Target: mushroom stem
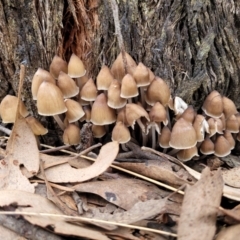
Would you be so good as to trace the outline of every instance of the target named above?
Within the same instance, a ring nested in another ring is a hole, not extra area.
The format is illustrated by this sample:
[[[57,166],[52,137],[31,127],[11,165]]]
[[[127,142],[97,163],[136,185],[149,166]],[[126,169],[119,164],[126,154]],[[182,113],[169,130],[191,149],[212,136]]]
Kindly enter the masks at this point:
[[[125,152],[128,152],[130,150],[127,148],[125,143],[121,143],[122,150]]]
[[[140,91],[141,103],[144,109],[146,105],[144,97],[145,92],[144,94],[144,88],[142,87],[140,87]]]
[[[148,137],[145,133],[142,132],[142,146],[146,146],[147,145],[147,141]]]
[[[171,130],[171,122],[169,112],[169,107],[167,106],[164,108],[166,109],[168,124],[167,125],[170,130]]]
[[[132,98],[128,98],[127,101],[128,103],[132,103]]]
[[[155,126],[154,124],[151,128],[152,134],[152,149],[156,149],[156,135],[155,130]]]
[[[65,128],[64,124],[60,118],[59,115],[55,115],[53,116],[55,120],[61,129],[64,130]]]
[[[173,149],[167,153],[168,155],[173,156],[177,154],[181,149]]]
[[[145,130],[146,132],[145,127],[140,118],[136,120],[139,126],[142,131],[143,134],[145,134]]]

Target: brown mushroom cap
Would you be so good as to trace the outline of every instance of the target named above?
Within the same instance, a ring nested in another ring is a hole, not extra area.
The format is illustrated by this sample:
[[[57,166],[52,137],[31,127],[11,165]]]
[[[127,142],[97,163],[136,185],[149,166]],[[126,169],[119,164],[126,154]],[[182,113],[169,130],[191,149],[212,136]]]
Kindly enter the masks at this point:
[[[150,121],[148,113],[146,112],[144,108],[137,104],[132,103],[128,103],[127,105],[126,103],[126,110],[125,110],[127,122],[130,125],[128,126],[132,126],[132,128],[134,128],[135,122],[136,120],[142,118],[140,117],[144,117],[149,121]]]
[[[68,64],[68,75],[72,78],[78,78],[84,76],[86,73],[86,71],[83,63],[81,59],[73,53],[71,56],[71,57]]]
[[[80,120],[81,122],[86,121],[86,122],[90,122],[91,118],[91,109],[89,105],[85,106],[83,106],[83,110],[85,114]]]
[[[186,149],[191,148],[195,146],[197,142],[197,139],[196,132],[191,123],[188,122],[182,118],[180,118],[174,125],[172,130],[171,137],[169,144],[172,148],[179,149]]]
[[[121,85],[121,91],[120,96],[123,98],[127,98],[125,99],[135,97],[139,95],[137,85],[134,79],[131,74],[127,74],[123,77]]]
[[[214,90],[207,96],[203,104],[202,109],[205,113],[206,115],[211,117],[218,118],[222,116],[223,112],[223,102],[222,97],[219,92],[218,92]]]
[[[116,115],[114,110],[107,105],[107,98],[104,93],[100,93],[102,94],[98,95],[95,101],[92,106],[91,117],[91,122],[96,125],[105,125],[110,124],[116,121]]]
[[[121,91],[121,84],[118,80],[114,79],[110,85],[108,91],[108,103],[107,101],[108,106],[114,109],[118,109],[124,107],[126,105],[127,101],[126,99],[121,97],[120,95]]]
[[[106,130],[104,125],[94,125],[93,123],[92,128],[92,130],[94,138],[101,138],[106,134]]]
[[[232,115],[237,114],[237,110],[235,105],[233,101],[230,99],[224,96],[222,100],[223,102],[223,111],[226,119],[227,119],[232,116]]]
[[[45,128],[37,119],[32,116],[30,116],[26,118],[26,121],[27,123],[30,127],[32,131],[35,135],[44,135],[48,133],[48,129]]]
[[[138,87],[141,87],[150,85],[149,75],[149,71],[147,67],[142,63],[140,62],[133,73],[133,77],[135,80]]]
[[[214,154],[218,157],[224,157],[230,154],[231,152],[231,146],[230,144],[224,136],[220,135],[221,136],[218,136],[215,142],[215,146],[214,149],[215,153]]]
[[[97,76],[96,81],[97,89],[100,90],[108,90],[108,89],[110,85],[114,79],[114,78],[109,68],[105,65],[103,65],[98,75]]]
[[[233,137],[231,132],[227,130],[226,129],[223,135],[229,143],[231,147],[231,150],[234,149],[235,145],[235,141]]]
[[[235,115],[232,115],[226,119],[226,130],[228,130],[233,133],[238,133],[239,131],[239,124],[237,119]]]
[[[177,157],[179,160],[184,162],[187,161],[191,160],[194,156],[199,156],[198,154],[198,150],[196,146],[186,149],[181,150],[177,153]]]
[[[180,116],[182,118],[183,118],[190,123],[193,123],[196,116],[197,115],[195,110],[194,110],[193,106],[189,105],[191,106],[188,106]]]
[[[15,96],[10,95],[6,95],[2,100],[0,106],[0,114],[3,123],[14,123],[15,121],[17,110],[18,98]],[[19,109],[21,116],[25,117],[29,115],[29,113],[26,108],[23,102],[21,100],[20,102],[20,109]]]
[[[67,67],[67,62],[62,59],[62,58],[56,55],[55,55],[50,65],[49,71],[52,76],[56,79],[58,78],[59,74],[61,71],[67,74],[68,66]]]
[[[201,144],[200,148],[200,152],[205,155],[209,155],[214,153],[214,142],[213,144],[212,140],[208,137],[207,136]]]
[[[65,105],[67,108],[66,116],[68,120],[69,123],[72,123],[77,121],[85,115],[85,112],[83,110],[81,104],[71,99],[66,99],[65,101]]]
[[[50,116],[57,115],[63,113],[67,111],[67,109],[64,103],[63,96],[61,90],[55,85],[51,83],[47,82],[43,82],[40,86],[38,91],[37,98],[37,105],[38,113],[41,115],[46,116]]]
[[[60,71],[57,82],[57,86],[58,86],[62,93],[64,98],[70,98],[76,96],[79,92],[79,87],[76,85],[75,81],[71,78],[65,73],[61,71]]]
[[[167,114],[165,109],[163,105],[161,103],[157,102],[156,102],[151,109],[149,113],[150,122],[156,122],[158,123],[163,122],[165,126],[168,124]]]
[[[111,71],[115,79],[121,81],[123,77],[124,77],[126,73],[125,72],[123,60],[122,53],[120,53],[117,57],[113,64],[111,68]],[[129,54],[125,52],[126,59],[128,68],[126,72],[132,75],[136,67],[137,66],[135,61],[133,59]]]
[[[154,77],[156,78],[152,81],[147,89],[146,94],[146,101],[149,105],[153,106],[155,102],[160,102],[163,106],[167,106],[168,103],[170,99],[170,90],[168,86],[164,81],[164,80],[158,77]]]
[[[95,84],[92,78],[90,78],[85,84],[82,88],[80,92],[81,99],[82,99],[86,101],[94,101],[96,99],[97,95],[97,89]]]
[[[38,69],[35,73],[32,80],[31,88],[33,99],[33,100],[37,100],[37,95],[39,87],[43,81],[49,82],[53,84],[56,84],[56,82],[55,80],[49,72],[41,68],[38,68]]]
[[[198,142],[202,142],[203,141],[205,136],[205,132],[209,132],[209,127],[208,123],[203,115],[197,114],[199,115],[196,115],[193,125],[194,128],[196,132],[197,136],[197,140]]]
[[[89,79],[85,74],[84,76],[77,78],[76,79],[76,83],[80,90],[82,89],[82,88],[88,80]]]
[[[75,124],[71,124],[71,122],[65,129],[63,135],[63,140],[64,144],[72,145],[76,145],[80,143],[81,139],[80,132],[79,126],[78,128]]]
[[[170,129],[166,126],[165,125],[162,129],[161,134],[158,135],[158,139],[159,145],[163,148],[168,148],[170,147],[169,142],[171,137],[171,133]]]
[[[117,122],[114,128],[113,127],[112,136],[112,141],[116,141],[120,143],[121,144],[127,143],[131,138],[129,129],[121,122]]]

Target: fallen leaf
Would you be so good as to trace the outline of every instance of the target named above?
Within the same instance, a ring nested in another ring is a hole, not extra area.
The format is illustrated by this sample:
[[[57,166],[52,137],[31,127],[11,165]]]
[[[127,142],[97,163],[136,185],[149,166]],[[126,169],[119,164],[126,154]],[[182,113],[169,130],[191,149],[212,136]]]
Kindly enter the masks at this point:
[[[217,240],[235,240],[239,239],[240,233],[240,224],[236,224],[238,225],[235,225],[225,228],[219,232],[216,238],[214,239]]]
[[[73,186],[73,190],[74,189],[79,192],[84,192],[93,193],[98,195],[102,197],[108,201],[124,209],[128,210],[134,206],[137,202],[151,199],[162,198],[162,192],[159,188],[152,184],[138,179],[119,178],[121,179],[113,179],[105,181],[96,181],[83,183]]]
[[[120,166],[124,168],[135,172],[143,175],[150,178],[164,182],[170,184],[180,186],[190,182],[188,181],[187,180],[189,175],[187,171],[185,171],[185,176],[183,172],[181,179],[176,173],[173,172],[172,167],[172,163],[164,161],[165,162],[161,162],[157,160],[147,160],[143,163],[133,163],[127,162],[119,163],[118,166]]]
[[[108,143],[103,146],[102,147],[98,156],[96,160],[93,164],[88,167],[81,169],[77,169],[73,168],[68,164],[70,163],[66,163],[49,168],[45,170],[45,174],[48,181],[57,183],[80,182],[82,182],[93,178],[103,173],[112,163],[115,159],[117,155],[119,150],[119,146],[118,142],[114,141]],[[41,174],[41,172],[38,176],[38,177],[43,178]]]
[[[223,181],[220,171],[210,172],[210,168],[205,168],[202,173],[201,178],[195,185],[187,187],[185,193],[182,206],[182,210],[179,221],[178,230],[178,240],[208,240],[212,240],[214,236],[216,228],[217,209],[219,206],[221,201],[223,186]]]
[[[20,169],[20,165],[23,165],[31,176],[35,175],[39,169],[39,153],[36,140],[34,135],[30,128],[26,122],[25,118],[21,117],[19,111],[21,93],[25,71],[25,67],[21,64],[20,78],[18,94],[18,104],[15,122],[13,128],[12,132],[8,141],[6,149],[6,154],[5,158],[0,160],[0,177],[1,181],[0,185],[0,189],[15,189],[22,190],[30,192],[34,192],[34,184],[31,184],[26,176],[23,175]]]
[[[94,227],[89,227],[86,225],[75,225],[64,221],[64,217],[55,217],[54,218],[54,214],[62,214],[62,212],[52,203],[47,199],[36,194],[31,193],[23,191],[16,190],[10,191],[12,190],[2,190],[0,193],[0,207],[7,206],[13,204],[18,208],[15,210],[21,214],[21,212],[38,213],[45,213],[52,214],[53,216],[46,216],[36,215],[31,216],[23,215],[24,218],[31,223],[45,228],[50,226],[55,233],[81,237],[85,238],[89,238],[91,235],[91,239],[102,240],[109,240],[109,238],[105,236],[105,234],[100,232],[99,230]]]
[[[224,180],[224,183],[229,186],[237,188],[240,188],[240,166],[236,167],[235,167],[229,170],[226,170],[222,171],[222,175]]]

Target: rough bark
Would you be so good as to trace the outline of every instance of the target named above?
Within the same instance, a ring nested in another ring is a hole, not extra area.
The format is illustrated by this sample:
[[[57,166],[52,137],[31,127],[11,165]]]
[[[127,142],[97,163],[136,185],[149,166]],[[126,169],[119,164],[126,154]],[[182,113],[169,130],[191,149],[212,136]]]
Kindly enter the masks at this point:
[[[142,62],[153,70],[155,74],[165,79],[168,83],[174,96],[178,95],[198,109],[209,92],[214,89],[229,97],[240,107],[239,86],[240,61],[239,56],[240,42],[240,2],[236,0],[231,1],[211,0],[175,0],[171,1],[119,0],[120,21],[125,47],[128,53],[138,62]],[[0,0],[0,100],[9,92],[16,93],[18,83],[19,67],[20,63],[24,61],[27,66],[27,70],[23,98],[29,110],[36,116],[36,107],[31,98],[30,88],[32,76],[39,66],[47,70],[54,55],[58,54],[68,61],[72,51],[82,58],[88,70],[88,75],[95,79],[97,74],[103,63],[111,66],[119,51],[110,4],[109,0],[67,0],[63,1],[49,0],[13,0]]]

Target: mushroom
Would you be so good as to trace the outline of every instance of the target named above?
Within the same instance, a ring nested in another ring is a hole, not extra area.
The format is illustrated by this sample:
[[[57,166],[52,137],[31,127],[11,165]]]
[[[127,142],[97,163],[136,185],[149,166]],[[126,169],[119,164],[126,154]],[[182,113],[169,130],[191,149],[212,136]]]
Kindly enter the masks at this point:
[[[49,72],[41,68],[38,68],[38,69],[34,75],[32,80],[31,89],[32,94],[33,98],[33,100],[37,100],[37,95],[39,87],[43,81],[53,83],[51,84],[56,84],[56,82],[55,80]]]
[[[127,99],[128,99],[128,102],[132,103],[132,99],[130,99],[139,95],[137,85],[134,79],[130,74],[126,74],[123,78],[122,80],[121,87],[120,97]]]
[[[214,144],[208,135],[201,144],[200,148],[200,152],[205,155],[209,155],[214,153]]]
[[[105,125],[96,125],[92,124],[92,130],[94,138],[101,138],[106,134],[106,130],[104,126]]]
[[[127,102],[127,100],[126,99],[121,97],[120,95],[121,91],[121,84],[118,80],[114,79],[111,83],[109,87],[107,95],[108,97],[108,103],[107,101],[108,106],[114,109],[119,109],[125,106]]]
[[[18,98],[15,96],[10,95],[6,95],[2,100],[0,106],[0,114],[3,123],[14,123],[15,121],[17,110]],[[29,113],[26,108],[23,102],[21,100],[20,102],[20,109],[19,109],[21,116],[25,117],[29,115]]]
[[[178,114],[177,117],[178,119],[179,117],[183,118],[190,123],[193,123],[196,116],[197,115],[195,109],[194,111],[193,105],[192,107],[191,105],[187,107],[182,114]]]
[[[73,53],[70,58],[68,65],[68,75],[72,78],[78,78],[84,76],[86,73],[86,71],[83,63],[81,59]]]
[[[144,96],[145,98],[144,88],[150,85],[149,72],[148,68],[142,63],[140,62],[133,73],[133,77],[135,80],[138,88],[139,86],[140,90],[141,103],[144,107],[145,104],[145,101]]]
[[[168,124],[167,114],[166,111],[164,107],[161,103],[158,102],[157,101],[151,109],[149,113],[150,123],[147,123],[147,129],[148,131],[151,127],[152,134],[151,132],[152,138],[152,148],[155,149],[156,147],[156,136],[155,129],[160,135],[161,127],[161,123],[162,121],[165,126]]]
[[[59,74],[61,71],[67,74],[68,69],[67,62],[65,61],[60,57],[56,55],[55,55],[50,65],[49,71],[52,76],[56,79],[58,79]]]
[[[79,87],[76,85],[75,81],[71,78],[65,73],[61,71],[60,71],[57,82],[57,86],[58,86],[62,93],[64,98],[70,98],[76,96],[79,92]]]
[[[67,99],[63,102],[65,102],[65,106],[67,107],[66,118],[67,118],[69,123],[72,123],[77,121],[85,115],[85,112],[83,110],[81,104],[71,99]]]
[[[191,123],[187,122],[185,119],[181,118],[174,124],[172,131],[170,140],[169,144],[172,148],[177,149],[186,149],[194,147],[196,145],[197,141],[196,131],[195,130]]]
[[[226,119],[226,130],[228,130],[233,133],[238,133],[239,131],[239,123],[235,115],[232,115]]]
[[[28,116],[26,119],[27,124],[29,125],[32,131],[35,135],[44,135],[48,133],[48,129],[45,128],[37,119],[32,116]]]
[[[81,99],[82,99],[86,101],[90,101],[91,102],[95,100],[97,96],[97,88],[92,78],[90,78],[85,84],[82,88],[80,92],[80,95]]]
[[[100,71],[97,76],[96,81],[97,89],[100,90],[108,90],[110,86],[110,85],[114,79],[114,78],[109,68],[105,65],[103,65]]]
[[[92,106],[91,117],[91,122],[96,125],[107,125],[115,122],[116,120],[116,115],[114,110],[107,105],[107,98],[104,93],[100,93],[102,94],[98,95],[95,101]]]
[[[65,129],[63,135],[63,140],[64,144],[71,145],[75,145],[79,144],[81,140],[80,131],[79,127],[78,127],[74,124],[70,123]]]
[[[180,150],[177,154],[177,158],[181,161],[185,162],[190,160],[195,156],[199,156],[198,154],[198,150],[196,146],[186,149]]]
[[[128,151],[127,150],[125,146],[125,143],[129,142],[131,138],[129,129],[123,124],[124,123],[120,121],[118,122],[117,122],[113,129],[112,134],[112,141],[116,141],[120,143],[124,151]]]
[[[224,96],[222,99],[223,103],[223,111],[226,119],[227,119],[232,116],[232,115],[237,114],[237,110],[235,105],[233,101],[230,99]]]
[[[67,109],[64,103],[63,96],[63,95],[60,89],[55,85],[49,82],[44,81],[40,86],[38,91],[37,98],[37,106],[38,112],[40,115],[47,116],[53,116],[56,121],[61,129],[64,130],[64,125],[62,121],[59,117],[58,115],[67,111]]]
[[[113,73],[114,78],[120,81],[121,81],[124,76],[128,73],[132,75],[137,65],[136,64],[136,63],[130,55],[126,52],[125,53],[127,68],[125,72],[125,67],[124,65],[122,53],[119,54],[116,59],[113,63],[111,69],[112,75]]]
[[[164,148],[164,150],[170,147],[169,143],[171,136],[171,132],[169,128],[167,127],[169,126],[164,126],[161,132],[158,136],[158,142],[160,146],[160,147]],[[165,150],[164,152],[166,152]]]
[[[202,109],[205,113],[206,115],[214,118],[218,118],[222,116],[223,112],[223,102],[222,97],[219,92],[218,92],[214,90],[207,96],[203,104]]]
[[[232,135],[231,131],[225,130],[224,134],[223,135],[229,143],[231,147],[231,150],[234,149],[235,145],[235,141]]]
[[[218,157],[224,157],[230,154],[231,152],[231,146],[230,144],[224,136],[220,135],[221,136],[218,136],[215,142],[214,151],[215,153],[214,154]]]

